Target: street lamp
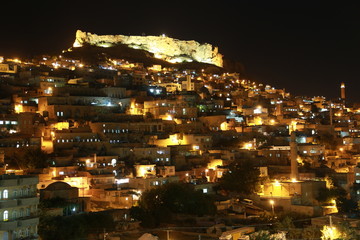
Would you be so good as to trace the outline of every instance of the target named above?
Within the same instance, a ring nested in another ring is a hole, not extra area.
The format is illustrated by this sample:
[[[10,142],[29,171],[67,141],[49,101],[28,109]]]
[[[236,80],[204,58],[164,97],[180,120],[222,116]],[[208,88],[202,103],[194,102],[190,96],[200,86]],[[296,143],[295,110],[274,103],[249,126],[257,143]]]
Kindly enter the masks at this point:
[[[270,199],[272,200],[269,200],[269,202],[272,208],[272,214],[275,215],[274,210],[274,204],[275,204],[274,200]]]

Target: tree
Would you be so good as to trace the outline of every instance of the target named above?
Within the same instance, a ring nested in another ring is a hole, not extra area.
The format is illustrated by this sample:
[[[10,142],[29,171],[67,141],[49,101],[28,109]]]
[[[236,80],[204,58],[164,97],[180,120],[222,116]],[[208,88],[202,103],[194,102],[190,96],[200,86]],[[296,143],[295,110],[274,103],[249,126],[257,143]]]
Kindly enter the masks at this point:
[[[215,213],[215,207],[214,202],[211,197],[201,192],[194,189],[193,185],[189,184],[181,183],[169,183],[164,185],[145,191],[140,199],[139,204],[140,207],[148,211],[157,211],[162,207],[166,207],[173,213],[180,213],[202,215]]]
[[[194,189],[193,185],[182,183],[169,183],[164,185],[145,191],[140,198],[138,207],[133,207],[130,212],[132,218],[142,221],[142,226],[147,227],[154,227],[165,221],[167,222],[171,221],[173,214],[179,213],[202,216],[210,214],[211,215],[217,211],[212,197]]]
[[[327,203],[331,201],[329,200],[335,200],[339,212],[344,213],[350,213],[357,212],[358,210],[358,205],[356,199],[352,198],[347,198],[347,194],[346,190],[336,184],[331,188],[330,189],[326,188],[323,188],[319,189],[319,193],[317,199],[318,201],[322,203]]]
[[[317,137],[317,141],[321,144],[325,145],[326,150],[327,149],[336,150],[338,143],[335,136],[329,133],[319,133]]]
[[[295,226],[291,217],[287,216],[281,221],[276,223],[275,225],[275,229],[278,231],[282,231],[286,232],[286,236],[291,239],[297,239],[301,238],[301,229],[295,227]]]
[[[141,221],[141,226],[144,227],[148,228],[152,228],[156,227],[157,224],[156,223],[155,217],[149,212],[138,206],[137,206],[130,208],[130,216],[134,219]]]
[[[256,232],[250,235],[250,239],[253,240],[277,240],[269,233],[271,232],[262,230],[257,232]]]
[[[326,203],[332,201],[330,200],[336,199],[343,194],[344,194],[343,191],[342,191],[336,187],[331,187],[333,188],[321,188],[319,189],[319,193],[317,197],[317,200],[322,203]]]
[[[244,160],[242,161],[236,161],[229,165],[229,169],[228,170],[219,181],[219,187],[224,190],[241,194],[250,194],[256,192],[259,188],[260,184],[260,170],[254,166],[252,162],[248,160]]]
[[[345,195],[341,195],[343,196],[339,196],[336,201],[336,204],[339,212],[344,213],[354,213],[358,212],[358,204],[356,200],[351,198],[346,198]]]
[[[341,235],[342,235],[340,239],[344,240],[357,239],[357,233],[355,229],[350,226],[349,222],[345,221],[338,223],[337,227],[341,233]]]
[[[29,148],[23,152],[17,154],[15,158],[15,160],[17,164],[20,169],[31,169],[44,168],[48,166],[48,162],[49,158],[47,153],[39,148]]]
[[[318,239],[320,238],[321,234],[320,229],[318,227],[310,226],[311,227],[307,227],[303,228],[303,230],[301,239],[307,240]]]
[[[112,215],[106,212],[98,212],[96,213],[87,213],[70,216],[48,216],[44,215],[40,217],[38,232],[42,240],[58,240],[81,239],[87,239],[87,235],[92,234],[97,234],[101,232],[105,229],[110,230],[110,231],[115,229],[115,223],[113,219]]]
[[[350,227],[348,222],[344,221],[344,222],[332,227],[325,225],[321,231],[322,234],[321,239],[324,240],[331,240],[335,239],[340,240],[345,240],[358,239],[357,237],[356,230]]]

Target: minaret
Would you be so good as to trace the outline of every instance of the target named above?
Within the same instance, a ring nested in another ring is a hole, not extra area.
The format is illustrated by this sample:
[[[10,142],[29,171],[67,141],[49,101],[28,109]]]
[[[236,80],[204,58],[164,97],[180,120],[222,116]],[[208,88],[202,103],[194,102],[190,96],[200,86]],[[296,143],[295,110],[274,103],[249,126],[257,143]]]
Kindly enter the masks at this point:
[[[346,83],[342,82],[340,87],[341,89],[341,99],[344,100],[345,100],[345,84]]]
[[[282,101],[277,101],[275,111],[275,116],[282,116],[283,114],[283,110]]]
[[[296,134],[294,130],[291,134],[290,141],[290,153],[291,167],[291,171],[290,178],[293,179],[298,180],[298,170],[297,155],[297,151]]]
[[[330,117],[330,124],[332,127],[333,123],[333,110],[332,109],[333,105],[331,101],[330,103],[329,113]]]

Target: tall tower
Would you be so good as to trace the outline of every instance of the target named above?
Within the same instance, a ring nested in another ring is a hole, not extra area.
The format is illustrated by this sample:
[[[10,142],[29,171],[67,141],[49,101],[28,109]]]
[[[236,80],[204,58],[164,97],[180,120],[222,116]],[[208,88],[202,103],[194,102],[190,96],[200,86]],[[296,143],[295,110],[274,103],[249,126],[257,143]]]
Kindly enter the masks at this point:
[[[345,100],[345,84],[346,83],[342,82],[340,87],[341,89],[341,99],[344,100]]]
[[[275,111],[275,115],[278,116],[282,116],[283,114],[283,106],[282,101],[277,101]]]
[[[294,130],[292,133],[291,131],[290,144],[290,155],[291,167],[291,171],[290,178],[293,179],[298,180],[298,173],[297,152],[296,134]]]

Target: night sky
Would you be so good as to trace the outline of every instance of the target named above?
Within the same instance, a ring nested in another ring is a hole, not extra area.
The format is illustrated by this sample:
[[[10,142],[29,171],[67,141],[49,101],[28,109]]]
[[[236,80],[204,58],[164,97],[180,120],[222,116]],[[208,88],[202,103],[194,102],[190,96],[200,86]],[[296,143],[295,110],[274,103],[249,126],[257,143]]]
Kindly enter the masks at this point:
[[[346,83],[348,100],[360,102],[359,62],[360,50],[360,5],[349,1],[340,1],[332,5],[325,1],[187,1],[166,1],[160,4],[155,1],[139,2],[138,1],[98,1],[94,4],[89,1],[54,1],[40,1],[24,3],[11,1],[1,4],[0,54],[11,57],[22,56],[28,57],[43,53],[57,53],[72,46],[77,28],[99,34],[150,35],[159,35],[164,33],[168,36],[184,40],[193,40],[210,43],[219,47],[219,51],[227,58],[241,62],[245,67],[244,77],[285,89],[295,95],[323,95],[329,98],[339,97],[339,86],[342,81]]]

